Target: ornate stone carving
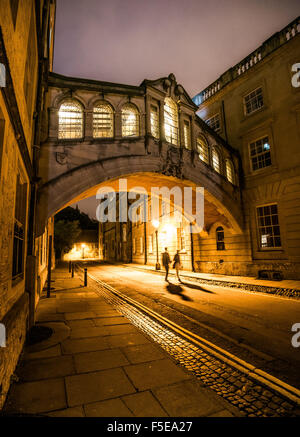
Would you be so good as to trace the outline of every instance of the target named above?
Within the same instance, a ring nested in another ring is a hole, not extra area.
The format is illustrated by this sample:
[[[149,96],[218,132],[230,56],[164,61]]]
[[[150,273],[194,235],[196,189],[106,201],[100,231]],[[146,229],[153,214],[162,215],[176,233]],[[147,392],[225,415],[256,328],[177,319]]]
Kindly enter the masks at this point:
[[[59,164],[63,165],[67,163],[67,153],[63,152],[56,152],[56,160]]]
[[[183,174],[183,162],[181,152],[179,148],[171,147],[169,147],[167,151],[166,159],[163,161],[162,166],[162,173],[167,176],[172,176],[181,179],[184,177]]]

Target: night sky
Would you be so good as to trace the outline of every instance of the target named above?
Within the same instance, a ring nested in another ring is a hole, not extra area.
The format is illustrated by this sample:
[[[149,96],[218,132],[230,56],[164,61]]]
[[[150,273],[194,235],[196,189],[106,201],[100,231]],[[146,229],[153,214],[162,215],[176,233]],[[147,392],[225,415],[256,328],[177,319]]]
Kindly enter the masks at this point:
[[[57,0],[54,71],[65,75],[134,85],[138,85],[145,79],[156,79],[167,75],[172,72],[192,97],[211,83],[229,68],[237,63],[277,31],[280,30],[300,14],[300,0],[112,0]],[[95,206],[86,208],[80,205],[86,212],[91,211],[94,216]]]

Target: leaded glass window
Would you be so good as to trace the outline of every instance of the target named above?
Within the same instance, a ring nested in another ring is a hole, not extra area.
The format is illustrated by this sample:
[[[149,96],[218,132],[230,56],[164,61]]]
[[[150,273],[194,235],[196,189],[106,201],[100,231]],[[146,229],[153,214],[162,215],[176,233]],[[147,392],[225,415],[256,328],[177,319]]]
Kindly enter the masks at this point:
[[[216,114],[210,118],[206,120],[206,123],[216,132],[220,132],[221,130],[220,114]]]
[[[197,149],[199,156],[200,160],[201,160],[207,164],[209,164],[209,151],[208,146],[205,140],[199,137],[197,139]]]
[[[190,149],[191,147],[191,137],[190,124],[189,122],[185,120],[184,123],[183,129],[184,139],[184,144],[185,148]]]
[[[220,156],[219,152],[214,148],[212,152],[212,165],[215,171],[219,173],[221,173],[221,169]]]
[[[151,131],[151,135],[155,138],[159,139],[160,135],[159,134],[159,114],[157,106],[151,105],[150,117]]]
[[[101,103],[94,107],[93,112],[93,137],[98,138],[104,137],[106,138],[113,137],[113,111],[110,105]]]
[[[227,159],[226,162],[226,176],[229,182],[232,182],[230,183],[234,184],[234,171],[233,164],[231,160]]]
[[[59,116],[59,126],[58,139],[64,139],[83,138],[83,111],[81,105],[77,102],[73,100],[68,100],[61,104],[58,114]]]
[[[165,99],[164,108],[164,123],[165,137],[168,142],[175,145],[178,145],[178,114],[177,105],[171,98],[167,98]]]
[[[136,108],[131,104],[127,104],[122,107],[122,136],[125,137],[129,137],[138,136],[139,134],[139,114]]]

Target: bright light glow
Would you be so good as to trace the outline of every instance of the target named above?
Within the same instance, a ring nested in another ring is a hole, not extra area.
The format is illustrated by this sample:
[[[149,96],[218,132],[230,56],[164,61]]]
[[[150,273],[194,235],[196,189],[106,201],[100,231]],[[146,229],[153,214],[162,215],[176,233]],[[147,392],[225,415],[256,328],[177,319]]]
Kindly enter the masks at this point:
[[[85,243],[82,243],[81,247],[84,248],[86,247]]]
[[[159,221],[157,220],[152,220],[152,225],[157,229],[159,226]]]

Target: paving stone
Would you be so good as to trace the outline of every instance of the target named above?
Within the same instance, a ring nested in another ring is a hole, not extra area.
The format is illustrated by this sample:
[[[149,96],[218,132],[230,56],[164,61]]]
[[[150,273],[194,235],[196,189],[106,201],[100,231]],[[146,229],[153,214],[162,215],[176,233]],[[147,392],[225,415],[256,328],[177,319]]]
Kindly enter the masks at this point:
[[[160,359],[165,358],[165,355],[162,350],[153,344],[142,344],[130,347],[122,348],[122,350],[128,359],[132,364],[142,363],[143,362],[152,361]]]
[[[72,358],[71,356],[65,356],[54,357],[50,358],[34,360],[26,361],[22,364],[18,370],[18,375],[21,380],[26,381],[45,380],[43,379],[55,378],[73,374],[75,373],[75,370]]]
[[[80,320],[69,320],[68,319],[67,324],[73,331],[73,329],[84,328],[95,327],[95,326],[92,319],[84,319]]]
[[[64,314],[55,312],[54,313],[44,312],[38,312],[36,316],[36,323],[56,321],[64,321],[65,319]]]
[[[150,341],[143,335],[139,333],[135,334],[136,333],[128,333],[130,334],[115,335],[108,338],[108,341],[112,348],[113,347],[121,347],[132,346],[142,344],[150,343]]]
[[[80,406],[80,407],[67,408],[67,409],[55,411],[47,414],[48,416],[55,417],[85,417],[84,410],[83,412],[83,407]]]
[[[146,390],[155,387],[167,385],[176,382],[191,378],[191,376],[186,373],[169,359],[163,359],[144,363],[131,365],[124,368],[130,379],[138,390]]]
[[[124,402],[130,409],[134,414],[135,417],[168,417],[168,415],[161,406],[150,391],[146,391],[144,392],[136,393],[132,395],[128,395],[122,398]]]
[[[152,390],[155,396],[171,417],[205,417],[224,409],[224,405],[211,398],[208,390],[202,387],[194,380],[184,381],[173,385],[157,388]]]
[[[223,410],[222,410],[209,416],[210,417],[234,417],[234,416],[229,410],[225,409]]]
[[[111,325],[117,325],[128,324],[130,323],[128,319],[125,317],[119,316],[121,317],[105,317],[94,319],[96,326]]]
[[[103,336],[107,336],[109,333],[106,327],[90,327],[86,328],[80,328],[72,329],[70,336],[70,338],[83,338]]]
[[[94,338],[74,339],[69,339],[65,340],[62,344],[62,352],[65,354],[73,354],[85,352],[92,351],[102,350],[110,348],[110,346],[107,338],[101,337],[92,337]]]
[[[83,312],[70,312],[65,314],[65,320],[69,321],[70,320],[90,319],[92,319],[96,316],[95,312],[89,311],[85,311]]]
[[[106,325],[105,327],[108,333],[108,335],[115,335],[131,333],[138,333],[140,332],[136,327],[131,324],[125,324],[123,325],[113,325],[115,326]]]
[[[57,345],[50,347],[47,349],[41,351],[30,353],[25,353],[23,357],[25,361],[27,360],[31,360],[44,358],[48,358],[58,356],[62,355],[61,354],[61,348],[59,344],[57,344]]]
[[[15,384],[11,387],[11,391],[5,407],[6,411],[33,414],[38,414],[43,412],[47,412],[55,410],[64,409],[67,407],[65,392],[65,386],[63,378],[46,380],[41,383],[40,381],[28,382],[19,384]]]
[[[80,301],[76,302],[72,302],[68,303],[61,301],[63,302],[57,302],[56,306],[57,310],[57,312],[62,313],[63,313],[84,312],[89,311],[89,307],[87,303]]]
[[[69,406],[73,406],[80,405],[117,397],[133,393],[136,391],[123,370],[119,368],[115,369],[112,369],[71,376],[65,378],[66,383],[67,397]]]
[[[85,413],[87,417],[131,417],[135,416],[132,413],[120,399],[112,399],[104,401],[98,402],[85,405],[84,406]]]
[[[120,367],[130,364],[122,352],[118,349],[109,349],[105,350],[83,353],[74,355],[75,365],[77,373],[89,372],[91,371],[108,369],[116,367]]]
[[[96,315],[96,318],[104,318],[119,317],[120,315],[121,314],[117,311],[112,309],[110,310],[105,311],[93,309]]]

